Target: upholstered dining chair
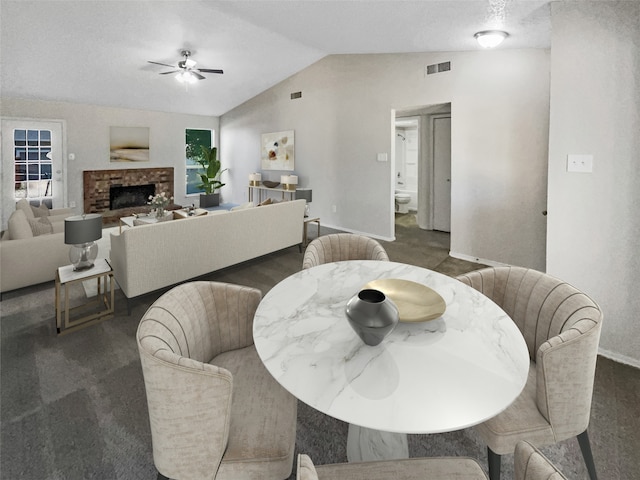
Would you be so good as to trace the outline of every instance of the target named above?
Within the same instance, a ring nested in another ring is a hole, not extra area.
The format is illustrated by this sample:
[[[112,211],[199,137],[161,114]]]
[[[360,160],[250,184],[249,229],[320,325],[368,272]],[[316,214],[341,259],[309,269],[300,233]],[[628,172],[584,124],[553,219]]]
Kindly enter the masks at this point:
[[[397,460],[379,461],[345,464],[336,464],[316,466],[308,455],[299,454],[297,465],[297,480],[304,480],[431,480],[450,479],[461,480],[486,480],[486,476],[475,460],[463,457],[450,457],[416,458]],[[566,480],[565,476],[537,449],[527,442],[521,441],[516,444],[514,459],[514,480]]]
[[[180,285],[165,293],[152,304],[141,320],[136,334],[145,384],[152,438],[153,456],[159,479],[268,479],[281,480],[289,477],[293,466],[296,426],[297,401],[277,383],[264,367],[254,347],[252,329],[254,314],[262,294],[257,289],[224,283],[197,281]]]
[[[516,445],[514,456],[514,476],[515,480],[566,480],[566,478],[540,451],[528,442],[524,441],[520,441]]]
[[[388,261],[389,258],[385,250],[379,242],[371,238],[355,234],[343,233],[325,235],[317,238],[310,242],[305,251],[303,259],[303,269],[326,263],[350,260],[377,260]]]
[[[505,411],[481,424],[474,427],[487,444],[489,475],[492,480],[500,479],[500,455],[512,453],[518,440],[526,440],[537,446],[544,446],[577,436],[591,480],[597,478],[587,431],[589,422],[598,346],[602,322],[602,312],[594,301],[576,288],[552,276],[533,270],[517,267],[484,268],[456,278],[481,292],[500,306],[514,320],[524,337],[530,353],[530,367],[528,380],[521,394]]]

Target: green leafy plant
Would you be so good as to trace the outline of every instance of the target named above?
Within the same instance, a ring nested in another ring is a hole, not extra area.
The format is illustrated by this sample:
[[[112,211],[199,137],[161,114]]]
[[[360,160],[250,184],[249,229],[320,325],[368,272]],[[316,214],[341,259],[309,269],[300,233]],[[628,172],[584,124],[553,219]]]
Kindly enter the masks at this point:
[[[226,184],[220,181],[220,176],[226,169],[221,170],[221,164],[217,157],[217,148],[215,147],[210,149],[204,146],[200,146],[202,150],[194,158],[199,165],[204,169],[204,173],[199,173],[200,178],[202,183],[198,185],[198,189],[203,189],[206,194],[211,194]]]

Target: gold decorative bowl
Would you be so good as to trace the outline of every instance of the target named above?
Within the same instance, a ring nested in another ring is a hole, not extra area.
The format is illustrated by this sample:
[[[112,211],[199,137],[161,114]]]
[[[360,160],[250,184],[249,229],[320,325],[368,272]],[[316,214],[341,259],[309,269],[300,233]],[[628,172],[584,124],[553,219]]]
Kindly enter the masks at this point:
[[[368,283],[362,288],[369,289],[373,289],[381,291],[394,302],[398,309],[400,322],[422,322],[432,320],[438,318],[443,315],[446,309],[446,304],[443,298],[436,292],[430,288],[422,284],[407,280],[401,279],[378,279]]]
[[[265,181],[267,180],[263,181],[262,180],[262,184],[268,188],[274,188],[281,184],[279,183],[281,182],[269,181]]]

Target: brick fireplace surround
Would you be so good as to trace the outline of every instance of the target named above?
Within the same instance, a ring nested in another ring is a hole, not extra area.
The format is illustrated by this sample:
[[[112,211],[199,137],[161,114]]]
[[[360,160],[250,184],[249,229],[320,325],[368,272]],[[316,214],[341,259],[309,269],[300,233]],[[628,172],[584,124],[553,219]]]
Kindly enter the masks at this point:
[[[104,170],[95,170],[83,171],[84,213],[99,213],[103,215],[103,224],[112,224],[117,223],[120,217],[127,216],[137,213],[146,212],[150,210],[149,206],[132,207],[113,210],[109,208],[110,185],[129,186],[155,184],[155,193],[167,192],[170,196],[174,196],[174,170],[171,166],[162,168],[147,168]]]

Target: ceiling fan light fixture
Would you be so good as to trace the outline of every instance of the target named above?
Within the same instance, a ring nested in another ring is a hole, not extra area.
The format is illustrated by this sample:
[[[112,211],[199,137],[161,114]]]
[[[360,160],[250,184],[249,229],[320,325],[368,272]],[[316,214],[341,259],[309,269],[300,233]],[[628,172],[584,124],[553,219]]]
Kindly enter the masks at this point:
[[[493,48],[499,45],[508,36],[507,32],[499,30],[489,30],[485,31],[477,32],[474,36],[480,45],[484,48]]]
[[[185,71],[179,72],[176,76],[176,78],[179,82],[192,84],[196,82],[197,80],[196,76],[191,72],[186,70]]]

